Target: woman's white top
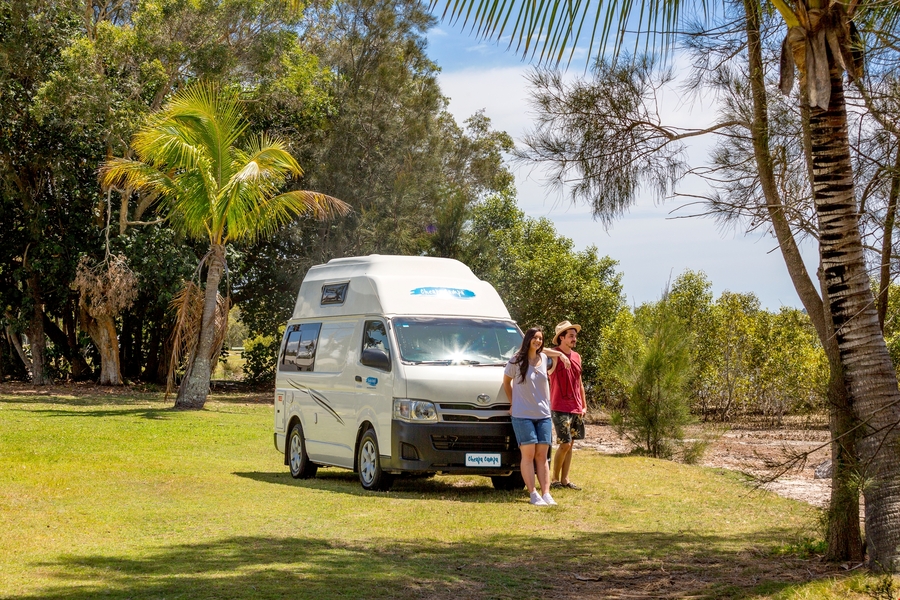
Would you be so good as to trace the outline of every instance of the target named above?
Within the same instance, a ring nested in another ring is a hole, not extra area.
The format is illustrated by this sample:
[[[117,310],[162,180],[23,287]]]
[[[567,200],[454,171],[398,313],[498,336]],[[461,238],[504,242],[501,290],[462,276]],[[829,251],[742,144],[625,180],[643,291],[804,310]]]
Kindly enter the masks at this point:
[[[537,366],[529,365],[524,381],[520,381],[520,365],[508,362],[503,373],[512,379],[512,389],[511,416],[516,418],[539,419],[551,417],[549,380],[547,372],[547,356],[541,353]]]

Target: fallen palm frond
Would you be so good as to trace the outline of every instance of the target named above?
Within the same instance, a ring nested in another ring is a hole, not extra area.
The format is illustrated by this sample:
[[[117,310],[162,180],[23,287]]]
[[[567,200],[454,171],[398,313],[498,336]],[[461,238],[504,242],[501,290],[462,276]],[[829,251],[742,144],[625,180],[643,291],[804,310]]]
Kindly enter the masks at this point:
[[[170,305],[176,316],[176,321],[170,344],[172,349],[167,376],[166,399],[174,391],[177,368],[184,362],[187,366],[182,379],[189,377],[199,340],[204,304],[205,291],[194,281],[186,281],[183,287],[175,296]],[[230,294],[227,298],[217,293],[216,309],[214,323],[215,336],[209,360],[214,360],[222,347],[227,330],[228,313],[230,309]]]

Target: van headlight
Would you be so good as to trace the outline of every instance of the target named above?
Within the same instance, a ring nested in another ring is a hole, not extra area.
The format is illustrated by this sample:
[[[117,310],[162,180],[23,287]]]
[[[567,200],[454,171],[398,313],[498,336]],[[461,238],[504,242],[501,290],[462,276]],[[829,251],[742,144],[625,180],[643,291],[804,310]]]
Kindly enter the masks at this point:
[[[393,419],[409,422],[434,422],[438,421],[435,407],[432,402],[399,398],[395,398],[393,402]]]

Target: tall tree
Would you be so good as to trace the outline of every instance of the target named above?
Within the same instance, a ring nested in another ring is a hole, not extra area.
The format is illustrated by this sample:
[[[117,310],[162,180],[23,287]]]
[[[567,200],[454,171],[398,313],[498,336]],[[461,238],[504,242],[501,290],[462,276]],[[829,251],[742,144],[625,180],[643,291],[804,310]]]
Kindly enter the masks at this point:
[[[352,202],[355,211],[345,219],[324,222],[296,222],[272,238],[239,248],[235,300],[241,307],[243,319],[253,334],[273,335],[290,313],[296,291],[308,267],[341,256],[378,253],[453,255],[459,251],[461,229],[477,200],[511,185],[512,176],[502,159],[513,143],[507,134],[493,130],[489,119],[478,113],[459,125],[448,111],[437,82],[438,66],[427,58],[425,32],[435,22],[419,1],[344,0],[311,6],[303,32],[303,49],[318,57],[318,65],[331,75],[317,79],[316,89],[325,94],[314,112],[287,100],[288,95],[279,95],[279,109],[253,118],[292,140],[305,171],[304,185]],[[293,98],[307,99],[309,94],[293,94]]]
[[[818,0],[798,0],[789,5],[782,0],[773,3],[788,29],[783,57],[782,90],[792,88],[794,64],[800,73],[801,104],[809,115],[809,149],[813,190],[819,232],[823,287],[845,386],[853,400],[853,412],[866,429],[857,446],[869,484],[866,488],[866,529],[870,565],[890,571],[900,570],[900,526],[893,517],[900,509],[900,465],[893,452],[879,451],[900,444],[900,431],[894,426],[900,419],[900,390],[881,331],[866,270],[858,220],[842,78],[845,68],[852,79],[861,73],[860,54],[855,52],[853,18],[857,11],[877,7],[876,3],[829,3]],[[513,22],[513,36],[523,53],[534,53],[539,45],[542,57],[558,62],[579,38],[586,20],[592,43],[598,38],[602,53],[612,35],[614,48],[621,48],[627,33],[651,43],[659,39],[670,49],[687,11],[695,7],[709,20],[713,5],[674,2],[644,3],[603,2],[582,4],[565,11],[557,0],[546,1],[537,6],[512,3],[494,11],[489,0],[456,0],[447,7],[452,17],[473,15],[477,30],[486,35],[503,35],[506,23]],[[900,15],[892,6],[871,14],[884,17],[883,30],[890,30]]]
[[[99,232],[91,232],[92,208],[97,200],[93,171],[102,152],[102,145],[58,112],[40,110],[40,90],[60,65],[62,52],[78,34],[79,18],[68,3],[34,0],[15,1],[1,0],[0,5],[0,146],[0,219],[4,224],[0,236],[0,294],[3,300],[6,325],[17,332],[27,332],[31,353],[29,364],[34,382],[43,385],[51,380],[46,348],[48,326],[59,343],[58,351],[73,356],[66,336],[75,332],[59,330],[52,316],[74,325],[70,288],[80,253],[99,247]],[[83,367],[83,362],[71,362]]]
[[[281,140],[263,135],[244,137],[249,123],[244,119],[238,94],[206,84],[195,84],[178,93],[161,111],[152,115],[135,136],[132,145],[138,160],[110,159],[103,164],[100,174],[101,184],[157,194],[170,223],[191,238],[208,240],[209,250],[200,263],[206,270],[205,285],[195,343],[191,343],[187,370],[176,399],[176,408],[202,408],[208,395],[212,361],[221,349],[215,345],[218,290],[226,267],[225,247],[229,242],[269,235],[281,225],[300,214],[312,214],[320,218],[347,213],[350,207],[337,199],[318,193],[296,190],[279,193],[290,177],[300,177],[302,171]]]

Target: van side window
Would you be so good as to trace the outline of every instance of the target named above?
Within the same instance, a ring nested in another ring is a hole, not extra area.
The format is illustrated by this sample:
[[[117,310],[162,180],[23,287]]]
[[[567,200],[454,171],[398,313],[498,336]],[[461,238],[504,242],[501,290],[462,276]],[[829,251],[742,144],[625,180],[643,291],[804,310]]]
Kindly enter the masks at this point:
[[[369,349],[377,349],[381,350],[388,356],[390,356],[390,349],[389,340],[385,326],[385,324],[381,321],[374,320],[365,322],[362,343],[362,351]]]
[[[298,371],[314,371],[315,356],[321,327],[321,323],[305,323],[297,325],[290,326],[286,333],[286,339],[284,351],[279,366],[279,370],[291,372]]]

